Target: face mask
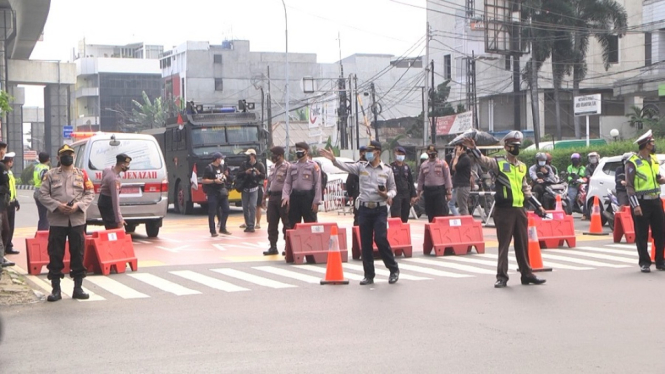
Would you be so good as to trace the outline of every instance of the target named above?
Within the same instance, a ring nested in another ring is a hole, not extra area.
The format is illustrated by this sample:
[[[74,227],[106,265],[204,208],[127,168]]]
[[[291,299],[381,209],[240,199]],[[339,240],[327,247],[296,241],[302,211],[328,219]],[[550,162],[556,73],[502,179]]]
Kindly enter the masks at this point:
[[[650,150],[651,154],[655,154],[656,152],[656,146],[655,143],[652,147],[651,152]]]
[[[297,151],[296,154],[297,158],[299,158],[299,159],[304,157],[305,156],[305,152],[303,151]]]
[[[508,153],[509,153],[514,156],[518,156],[520,152],[520,148],[519,145],[514,145],[509,147]]]
[[[70,166],[72,165],[74,160],[72,155],[64,155],[60,156],[60,163],[64,166]]]
[[[591,158],[590,159],[590,163],[594,164],[597,163],[597,158],[593,157]]]
[[[539,166],[545,166],[546,162],[544,161],[538,161]]]
[[[124,172],[125,172],[129,170],[131,168],[128,166],[124,166],[120,169]]]
[[[432,160],[436,159],[436,155],[437,157],[436,153],[432,153],[428,154],[429,159]]]
[[[220,165],[224,165],[225,162],[223,158],[220,162]]]
[[[375,157],[374,158],[374,153],[370,152],[367,152],[365,156],[367,161],[371,162],[373,161]]]
[[[405,155],[396,155],[396,160],[400,162],[403,162],[405,159]]]
[[[279,157],[277,156],[273,156],[272,158],[271,156],[271,160],[273,163],[277,163],[279,161]]]

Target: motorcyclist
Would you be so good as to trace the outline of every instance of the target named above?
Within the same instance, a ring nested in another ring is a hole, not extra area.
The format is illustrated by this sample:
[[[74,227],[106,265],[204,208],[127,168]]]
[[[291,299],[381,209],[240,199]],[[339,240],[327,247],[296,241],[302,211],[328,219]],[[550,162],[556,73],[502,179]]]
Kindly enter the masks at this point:
[[[620,206],[628,206],[629,202],[626,188],[626,184],[625,165],[626,161],[632,157],[634,153],[628,152],[623,154],[621,159],[621,163],[615,171],[615,188],[617,200]]]
[[[576,199],[578,193],[578,189],[579,185],[584,183],[583,178],[585,174],[585,167],[581,163],[581,157],[579,153],[573,153],[571,156],[571,165],[569,165],[567,169],[568,193],[569,201],[572,207]]]
[[[600,155],[596,152],[590,152],[587,157],[588,157],[588,163],[585,169],[584,177],[586,178],[586,187],[588,192],[588,190],[591,177],[594,173],[599,163]],[[583,219],[588,219],[589,215],[588,208],[585,203],[583,211]]]
[[[557,183],[558,181],[554,172],[551,167],[546,164],[547,157],[545,153],[540,152],[536,154],[536,163],[529,168],[529,175],[533,182],[532,192],[541,203],[545,190],[545,186],[548,184]]]

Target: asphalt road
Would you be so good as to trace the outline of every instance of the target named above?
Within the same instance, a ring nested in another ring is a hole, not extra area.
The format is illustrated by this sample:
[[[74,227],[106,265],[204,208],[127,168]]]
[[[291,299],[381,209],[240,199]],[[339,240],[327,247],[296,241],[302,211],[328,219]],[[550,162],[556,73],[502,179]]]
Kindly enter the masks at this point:
[[[360,261],[349,260],[344,269],[352,284],[345,286],[321,286],[316,283],[325,273],[325,265],[287,265],[278,255],[274,258],[240,257],[244,252],[259,253],[259,248],[247,245],[265,241],[265,233],[244,236],[234,231],[234,241],[221,251],[207,250],[208,241],[192,245],[192,250],[172,251],[186,244],[177,242],[160,256],[147,262],[136,272],[88,277],[84,285],[94,294],[94,300],[81,302],[66,298],[57,303],[38,303],[1,309],[7,332],[0,346],[0,373],[17,373],[91,371],[102,373],[211,373],[347,373],[402,372],[425,373],[533,373],[624,373],[628,372],[663,373],[665,367],[661,359],[663,337],[659,334],[665,301],[657,296],[658,288],[665,280],[665,272],[639,273],[632,245],[613,245],[608,238],[578,238],[578,249],[543,249],[544,262],[561,265],[552,272],[538,274],[549,280],[544,286],[522,286],[513,272],[507,289],[493,289],[496,248],[489,237],[487,254],[430,258],[415,250],[413,259],[399,258],[403,276],[396,285],[388,285],[383,274],[372,288],[358,286]],[[202,237],[206,232],[203,217],[174,217],[165,222],[164,241]],[[36,213],[30,214],[30,201],[21,200],[23,208],[18,217],[26,232],[35,225]],[[137,256],[151,256],[157,243],[136,244]],[[200,256],[197,261],[177,263],[170,259]],[[31,278],[37,288],[44,285],[44,275]],[[323,216],[347,225],[348,217]],[[463,257],[476,263],[465,262],[452,257]],[[245,242],[246,249],[231,247]],[[212,241],[209,248],[224,246]],[[381,261],[376,262],[377,269],[384,269]],[[237,212],[232,221],[239,223]]]

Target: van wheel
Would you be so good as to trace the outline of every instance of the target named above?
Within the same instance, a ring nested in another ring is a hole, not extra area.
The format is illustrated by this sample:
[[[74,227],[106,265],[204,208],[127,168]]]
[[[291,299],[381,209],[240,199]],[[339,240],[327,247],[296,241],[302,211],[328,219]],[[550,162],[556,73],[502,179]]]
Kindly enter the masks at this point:
[[[176,213],[181,214],[186,214],[184,215],[192,214],[193,208],[193,203],[187,200],[183,184],[184,183],[178,182],[176,188],[175,195],[176,193],[174,207]]]
[[[146,225],[146,232],[149,238],[154,238],[158,236],[160,230],[161,224],[162,223],[158,220],[154,220],[152,221],[146,222],[145,227]]]
[[[137,224],[128,224],[126,225],[125,226],[125,232],[130,234],[135,232]]]

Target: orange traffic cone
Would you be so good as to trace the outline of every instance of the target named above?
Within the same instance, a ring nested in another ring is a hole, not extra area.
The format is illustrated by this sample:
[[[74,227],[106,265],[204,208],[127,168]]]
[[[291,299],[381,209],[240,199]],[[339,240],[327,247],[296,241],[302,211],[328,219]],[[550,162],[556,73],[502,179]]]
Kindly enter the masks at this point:
[[[348,280],[344,279],[342,264],[342,256],[339,247],[338,226],[331,226],[331,234],[329,243],[329,247],[326,274],[324,279],[320,281],[320,285],[333,284],[349,284]]]
[[[556,195],[556,200],[555,211],[563,211],[561,196],[560,195]]]
[[[583,234],[587,235],[609,235],[609,233],[603,232],[601,216],[600,215],[600,210],[598,198],[597,196],[594,196],[594,200],[593,211],[591,215],[591,222],[588,234],[587,232]]]
[[[537,272],[552,271],[552,268],[544,267],[543,264],[539,242],[537,232],[537,228],[533,218],[528,218],[528,254],[529,262],[533,272]]]

